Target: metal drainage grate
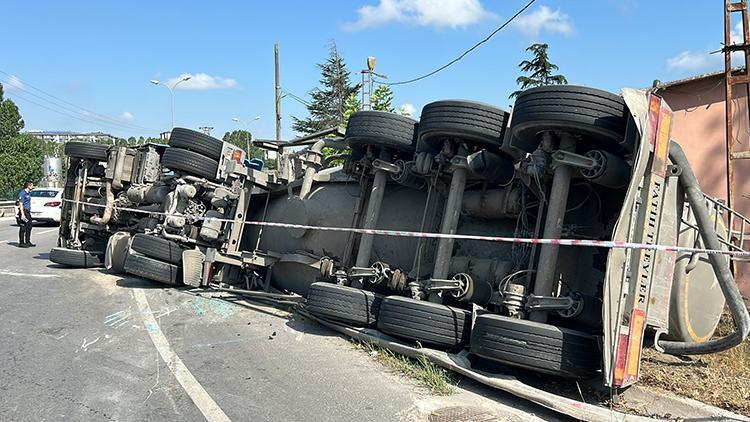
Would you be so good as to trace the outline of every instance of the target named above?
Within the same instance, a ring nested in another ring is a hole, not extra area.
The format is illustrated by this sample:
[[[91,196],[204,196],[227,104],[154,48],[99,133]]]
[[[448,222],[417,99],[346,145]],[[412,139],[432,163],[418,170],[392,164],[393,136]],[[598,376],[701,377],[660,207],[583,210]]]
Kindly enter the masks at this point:
[[[439,409],[432,411],[428,417],[428,422],[499,422],[500,420],[488,410],[480,407],[454,406]]]

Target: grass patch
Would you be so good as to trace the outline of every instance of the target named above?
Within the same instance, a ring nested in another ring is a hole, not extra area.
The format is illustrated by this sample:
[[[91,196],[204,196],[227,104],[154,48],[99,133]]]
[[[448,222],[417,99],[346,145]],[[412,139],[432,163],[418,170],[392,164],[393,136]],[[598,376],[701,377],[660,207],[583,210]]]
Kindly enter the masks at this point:
[[[750,416],[750,342],[746,341],[741,345],[720,353],[687,357],[677,357],[661,354],[651,349],[644,349],[642,364],[641,380],[644,384],[659,387],[702,402]],[[722,316],[715,336],[724,336],[734,331],[734,325],[730,315],[726,313]]]
[[[381,364],[403,375],[416,380],[433,394],[443,396],[452,395],[455,391],[456,380],[452,373],[436,365],[424,356],[414,359],[397,354],[387,349],[382,348],[371,343],[353,341],[356,348],[364,351]]]

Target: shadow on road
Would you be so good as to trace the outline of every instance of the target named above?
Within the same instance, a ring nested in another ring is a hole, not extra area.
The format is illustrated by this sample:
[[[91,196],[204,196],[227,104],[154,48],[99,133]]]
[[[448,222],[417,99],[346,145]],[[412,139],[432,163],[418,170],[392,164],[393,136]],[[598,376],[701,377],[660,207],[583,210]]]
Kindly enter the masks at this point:
[[[49,260],[49,252],[42,252],[44,253],[39,253],[35,256],[31,257],[34,259],[43,260]]]

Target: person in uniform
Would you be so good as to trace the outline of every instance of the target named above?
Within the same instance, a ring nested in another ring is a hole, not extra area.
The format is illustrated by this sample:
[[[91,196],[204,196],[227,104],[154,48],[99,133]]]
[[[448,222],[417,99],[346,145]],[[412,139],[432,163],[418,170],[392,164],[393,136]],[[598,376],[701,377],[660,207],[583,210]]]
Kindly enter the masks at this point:
[[[31,203],[31,192],[33,189],[33,182],[28,179],[25,183],[23,188],[19,194],[18,201],[18,213],[19,235],[19,242],[18,246],[22,248],[34,247],[35,245],[30,240],[33,223],[30,207]]]

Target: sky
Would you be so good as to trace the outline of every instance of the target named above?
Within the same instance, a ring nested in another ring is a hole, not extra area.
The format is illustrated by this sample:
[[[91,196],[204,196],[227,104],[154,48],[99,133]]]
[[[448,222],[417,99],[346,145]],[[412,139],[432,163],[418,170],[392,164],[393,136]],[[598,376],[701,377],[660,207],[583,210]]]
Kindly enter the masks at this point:
[[[377,57],[376,71],[394,82],[417,77],[443,65],[497,28],[529,0],[467,0],[193,1],[51,1],[5,0],[0,11],[0,82],[19,107],[28,130],[104,131],[119,136],[155,136],[171,127],[170,94],[166,88],[148,83],[154,79],[167,83],[189,74],[192,78],[174,90],[176,126],[192,128],[212,126],[215,137],[234,129],[249,128],[256,138],[274,139],[274,43],[279,43],[281,89],[306,100],[321,78],[316,64],[325,61],[330,43],[335,42],[357,83],[368,56]],[[624,87],[649,87],[655,79],[668,81],[723,68],[722,55],[709,53],[719,49],[723,40],[723,1],[539,0],[489,41],[451,67],[431,77],[412,84],[394,86],[394,105],[413,109],[415,119],[424,105],[434,100],[456,98],[480,101],[509,110],[513,103],[508,97],[519,74],[518,63],[529,57],[524,48],[535,42],[549,43],[550,58],[571,83],[617,92]],[[306,107],[289,95],[282,99],[283,139],[294,138],[291,116],[307,117]]]

